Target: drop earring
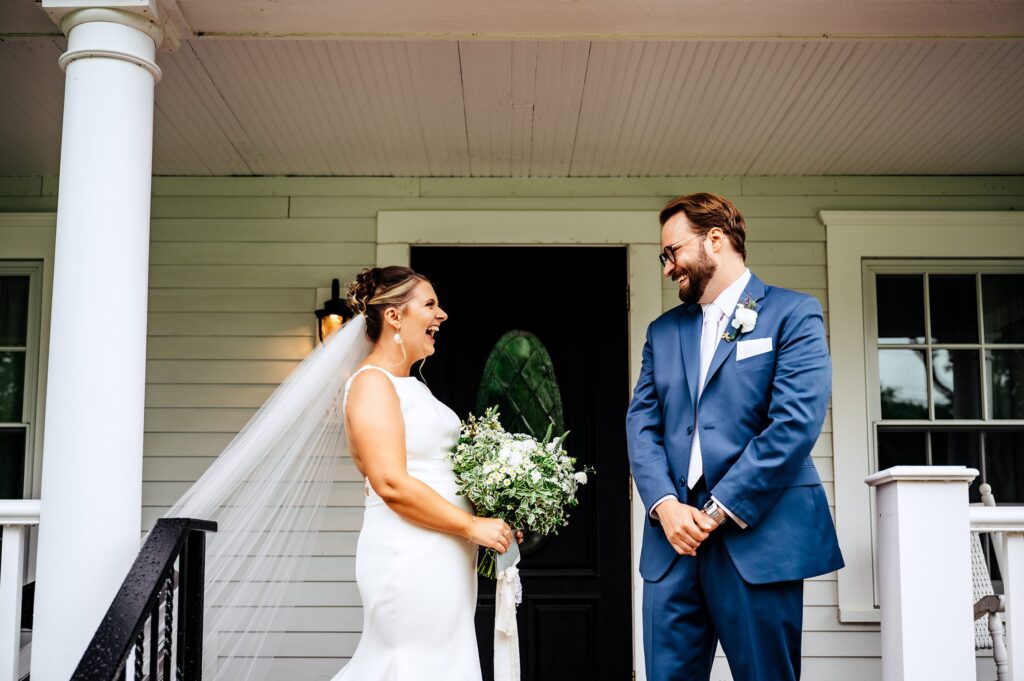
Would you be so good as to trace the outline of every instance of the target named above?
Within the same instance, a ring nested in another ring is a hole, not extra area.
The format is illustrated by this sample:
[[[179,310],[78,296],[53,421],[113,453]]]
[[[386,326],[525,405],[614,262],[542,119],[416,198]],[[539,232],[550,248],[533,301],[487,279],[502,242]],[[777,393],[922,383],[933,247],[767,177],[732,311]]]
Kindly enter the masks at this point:
[[[393,337],[394,342],[399,344],[403,343],[402,342],[401,336],[399,331],[396,331],[396,332]]]

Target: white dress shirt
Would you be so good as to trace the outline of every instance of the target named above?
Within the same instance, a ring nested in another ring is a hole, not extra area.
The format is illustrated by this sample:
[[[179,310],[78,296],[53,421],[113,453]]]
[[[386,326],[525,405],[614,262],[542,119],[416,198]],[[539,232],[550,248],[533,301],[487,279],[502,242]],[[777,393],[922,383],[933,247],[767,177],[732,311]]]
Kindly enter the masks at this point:
[[[728,323],[751,276],[749,269],[745,269],[744,273],[724,290],[714,301],[701,305],[705,322],[702,326],[702,332],[700,350],[700,366],[697,393],[697,397],[699,401],[710,365],[715,352]],[[700,447],[699,432],[695,422],[694,434],[691,445],[690,462],[686,483],[691,490],[703,475],[702,457]],[[725,513],[742,528],[746,528],[747,524],[712,497]],[[651,516],[657,518],[656,509],[665,499],[678,498],[673,495],[667,495],[652,505]],[[714,324],[713,328],[708,328],[705,324]]]

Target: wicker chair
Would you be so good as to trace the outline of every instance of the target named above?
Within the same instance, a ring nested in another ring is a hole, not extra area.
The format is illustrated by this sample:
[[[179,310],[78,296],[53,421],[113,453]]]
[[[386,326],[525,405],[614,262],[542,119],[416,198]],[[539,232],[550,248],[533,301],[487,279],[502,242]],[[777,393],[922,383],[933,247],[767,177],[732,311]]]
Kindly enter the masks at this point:
[[[975,650],[992,650],[997,672],[997,681],[1009,681],[1007,651],[1005,645],[1005,630],[1001,614],[1005,610],[1002,597],[994,593],[988,562],[978,533],[971,532],[972,577],[974,600]],[[990,485],[982,484],[980,490],[983,505],[996,506]],[[994,533],[990,535],[993,546],[993,551],[998,565],[1002,551],[1002,537]]]

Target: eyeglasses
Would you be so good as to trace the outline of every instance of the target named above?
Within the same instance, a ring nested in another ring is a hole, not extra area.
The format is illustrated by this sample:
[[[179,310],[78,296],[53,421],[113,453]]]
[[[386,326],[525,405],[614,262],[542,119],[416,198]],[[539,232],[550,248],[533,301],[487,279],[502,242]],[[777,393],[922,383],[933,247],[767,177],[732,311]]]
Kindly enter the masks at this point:
[[[676,250],[697,238],[706,236],[706,232],[675,243],[665,247],[658,256],[662,269],[668,261],[674,264],[676,263],[675,254]]]

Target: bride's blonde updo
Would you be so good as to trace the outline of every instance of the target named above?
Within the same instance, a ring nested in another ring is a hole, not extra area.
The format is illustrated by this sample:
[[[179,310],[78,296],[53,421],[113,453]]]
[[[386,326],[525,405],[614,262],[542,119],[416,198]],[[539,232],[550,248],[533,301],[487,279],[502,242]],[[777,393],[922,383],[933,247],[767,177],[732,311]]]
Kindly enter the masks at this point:
[[[376,343],[380,338],[383,328],[383,312],[390,307],[403,307],[412,297],[412,291],[419,282],[430,282],[427,278],[407,267],[395,266],[366,268],[358,274],[355,280],[347,284],[347,300],[352,309],[366,317],[366,334],[370,341]]]

